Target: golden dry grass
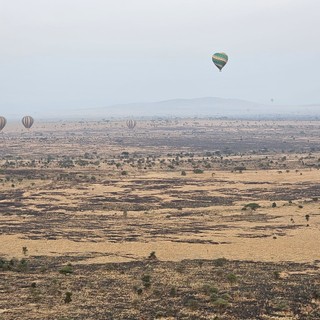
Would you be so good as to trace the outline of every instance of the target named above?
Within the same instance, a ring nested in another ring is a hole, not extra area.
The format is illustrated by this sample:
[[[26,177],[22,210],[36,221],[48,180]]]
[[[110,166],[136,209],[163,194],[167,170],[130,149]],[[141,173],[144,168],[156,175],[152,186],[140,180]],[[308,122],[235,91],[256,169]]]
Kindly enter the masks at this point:
[[[320,221],[319,182],[319,122],[226,121],[185,119],[168,121],[140,122],[136,130],[128,131],[122,122],[67,122],[37,123],[29,133],[11,124],[2,136],[3,156],[1,161],[0,238],[1,247],[0,254],[5,259],[17,258],[58,260],[66,257],[81,268],[89,268],[103,264],[144,261],[153,250],[159,261],[178,263],[183,260],[211,260],[223,257],[233,261],[252,261],[258,263],[306,263],[305,271],[319,268]],[[242,208],[248,203],[256,203],[261,206],[255,210]],[[294,269],[282,274],[283,279],[297,271],[300,276],[303,271]],[[290,310],[286,319],[294,319],[296,313]],[[3,308],[0,314],[10,314],[10,308]],[[170,266],[164,264],[165,273],[170,272]],[[193,169],[202,169],[204,173],[196,174]],[[55,315],[46,313],[49,320]],[[27,247],[27,253],[23,253],[22,247]],[[274,319],[269,315],[262,319]]]

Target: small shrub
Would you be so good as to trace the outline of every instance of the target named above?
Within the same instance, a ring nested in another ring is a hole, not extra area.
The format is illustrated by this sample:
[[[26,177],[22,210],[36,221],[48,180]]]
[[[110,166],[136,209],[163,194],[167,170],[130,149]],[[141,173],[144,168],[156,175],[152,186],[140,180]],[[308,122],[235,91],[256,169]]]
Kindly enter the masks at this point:
[[[59,273],[64,274],[64,275],[71,274],[73,273],[73,269],[71,264],[69,264],[67,265],[62,267],[59,271]]]
[[[48,267],[44,265],[45,266],[41,266],[40,268],[40,272],[43,273],[47,272],[48,268]]]
[[[313,298],[315,299],[320,300],[320,289],[316,289],[313,293]]]
[[[71,296],[72,298],[72,292],[66,292],[65,295],[64,302],[66,303],[70,303],[72,300]]]
[[[157,259],[155,251],[152,251],[149,255],[148,259],[155,260]]]
[[[229,306],[229,302],[226,300],[222,298],[218,298],[217,300],[213,301],[213,306],[214,306],[221,311],[225,309]]]
[[[202,288],[202,289],[205,293],[209,295],[213,294],[217,294],[219,292],[218,288],[217,288],[214,286],[210,284],[205,284]]]
[[[153,290],[153,295],[158,298],[162,297],[163,295],[163,293],[161,289],[156,288],[156,289]]]
[[[229,273],[226,278],[227,278],[228,281],[232,284],[236,282],[237,282],[238,279],[236,275],[232,273]]]
[[[139,289],[138,287],[136,291],[138,295],[141,295],[143,292],[143,288],[139,287]]]
[[[2,270],[6,270],[8,265],[7,261],[3,259],[0,259],[0,269]]]
[[[134,292],[135,292],[139,295],[141,295],[143,292],[143,288],[139,286],[134,286],[133,288]]]
[[[16,267],[17,271],[21,272],[23,271],[27,271],[28,267],[28,263],[26,259],[21,259],[18,263]]]
[[[27,271],[28,269],[28,263],[26,259],[23,259],[19,260],[15,258],[13,258],[10,260],[0,259],[0,269],[4,271],[11,271],[20,272]]]
[[[210,299],[212,302],[213,302],[219,299],[219,295],[217,291],[217,293],[213,292],[212,294],[211,292]]]
[[[155,315],[155,319],[163,319],[164,318],[166,313],[162,311],[157,311]]]
[[[221,295],[221,299],[222,297],[223,299],[228,301],[232,300],[232,298],[228,293],[224,293]]]
[[[253,210],[257,210],[256,209],[261,207],[259,204],[255,203],[249,203],[245,205],[244,208],[249,208]]]
[[[151,279],[150,275],[143,275],[141,279],[145,288],[149,288],[151,285]]]
[[[220,267],[224,266],[227,262],[228,260],[225,258],[219,258],[214,260],[213,261],[213,262],[215,266]]]
[[[41,299],[41,294],[40,290],[39,290],[35,287],[31,287],[30,290],[31,300],[32,298],[33,302],[39,302]]]
[[[186,268],[186,267],[183,263],[179,263],[179,264],[176,269],[177,272],[182,274],[183,273],[185,272]]]
[[[238,167],[234,167],[234,171],[236,171],[243,172],[241,171],[246,170],[246,167],[244,166],[236,166]]]
[[[193,298],[187,298],[185,301],[185,306],[189,307],[192,310],[197,310],[199,308],[199,304],[197,300]]]
[[[177,292],[176,288],[174,287],[173,286],[170,290],[169,295],[172,296],[176,296]]]
[[[273,308],[277,311],[288,311],[289,309],[288,303],[285,301],[281,301],[274,303]]]
[[[13,260],[8,261],[4,259],[0,259],[0,269],[5,270],[3,271],[12,270],[13,268]]]

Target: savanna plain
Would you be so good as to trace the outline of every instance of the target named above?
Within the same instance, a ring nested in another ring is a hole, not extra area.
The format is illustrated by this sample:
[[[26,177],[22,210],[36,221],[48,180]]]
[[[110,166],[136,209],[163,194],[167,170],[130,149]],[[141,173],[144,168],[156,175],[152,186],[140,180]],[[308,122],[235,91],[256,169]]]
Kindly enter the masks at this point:
[[[0,137],[0,320],[46,319],[51,320],[101,320],[198,319],[209,320],[246,319],[320,319],[320,120],[287,120],[160,119],[140,120],[133,130],[128,129],[125,120],[39,121],[28,131],[18,123],[9,123]]]

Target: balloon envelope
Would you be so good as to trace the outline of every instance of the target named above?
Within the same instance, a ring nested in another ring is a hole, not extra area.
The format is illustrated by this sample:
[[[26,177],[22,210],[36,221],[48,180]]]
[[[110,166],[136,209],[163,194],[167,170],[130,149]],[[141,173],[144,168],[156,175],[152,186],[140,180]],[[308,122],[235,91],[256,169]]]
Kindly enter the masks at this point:
[[[25,128],[30,129],[32,126],[34,122],[34,119],[30,116],[24,116],[22,119],[22,124],[23,124]]]
[[[224,66],[225,66],[228,61],[228,57],[227,54],[223,53],[215,53],[214,55],[213,53],[212,60],[213,62],[220,71],[221,71]]]
[[[127,120],[126,125],[127,123],[127,127],[130,129],[133,129],[136,125],[136,121],[134,120]]]
[[[1,116],[0,117],[0,131],[4,128],[7,122],[6,118]]]

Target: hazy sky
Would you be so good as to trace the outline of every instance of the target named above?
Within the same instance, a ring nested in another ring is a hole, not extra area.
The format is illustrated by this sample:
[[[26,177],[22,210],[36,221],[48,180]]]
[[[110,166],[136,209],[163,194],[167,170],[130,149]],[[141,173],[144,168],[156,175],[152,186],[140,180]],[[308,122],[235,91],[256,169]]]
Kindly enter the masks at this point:
[[[58,112],[69,109],[106,106],[117,103],[154,101],[175,98],[191,98],[207,96],[244,99],[269,104],[272,97],[277,104],[299,104],[320,103],[320,0],[112,0],[0,0],[0,114]],[[211,56],[215,52],[226,52],[229,56],[229,62],[221,74],[212,64]]]

